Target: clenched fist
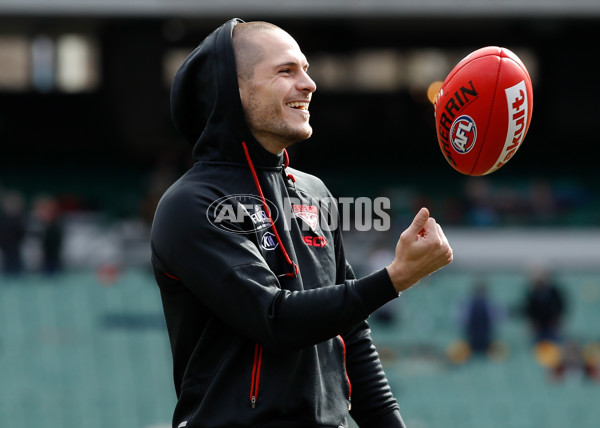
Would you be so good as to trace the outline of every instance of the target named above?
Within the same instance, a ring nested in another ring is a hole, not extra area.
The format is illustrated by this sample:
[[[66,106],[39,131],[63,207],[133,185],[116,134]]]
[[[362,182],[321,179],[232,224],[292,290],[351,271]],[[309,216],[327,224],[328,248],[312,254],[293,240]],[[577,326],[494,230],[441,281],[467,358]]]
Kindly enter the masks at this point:
[[[396,291],[401,292],[411,287],[424,277],[451,263],[453,259],[453,252],[442,229],[430,215],[426,208],[421,208],[410,225],[401,235],[396,247],[394,259],[387,269]]]

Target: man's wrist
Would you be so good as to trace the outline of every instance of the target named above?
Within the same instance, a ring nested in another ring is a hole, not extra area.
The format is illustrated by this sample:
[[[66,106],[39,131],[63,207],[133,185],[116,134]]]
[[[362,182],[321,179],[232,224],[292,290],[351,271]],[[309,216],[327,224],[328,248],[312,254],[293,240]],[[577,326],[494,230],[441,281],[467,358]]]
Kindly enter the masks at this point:
[[[392,263],[386,267],[387,272],[394,287],[399,296],[404,290],[409,289],[412,284],[409,280],[405,279],[403,274],[401,270],[396,264]]]

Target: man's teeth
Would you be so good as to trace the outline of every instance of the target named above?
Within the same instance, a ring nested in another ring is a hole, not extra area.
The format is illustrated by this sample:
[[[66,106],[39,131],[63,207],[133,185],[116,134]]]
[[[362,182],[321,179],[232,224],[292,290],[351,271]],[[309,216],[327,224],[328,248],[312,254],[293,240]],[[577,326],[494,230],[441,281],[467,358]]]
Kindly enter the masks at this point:
[[[306,102],[294,102],[286,104],[288,107],[300,109],[307,109],[309,104]]]

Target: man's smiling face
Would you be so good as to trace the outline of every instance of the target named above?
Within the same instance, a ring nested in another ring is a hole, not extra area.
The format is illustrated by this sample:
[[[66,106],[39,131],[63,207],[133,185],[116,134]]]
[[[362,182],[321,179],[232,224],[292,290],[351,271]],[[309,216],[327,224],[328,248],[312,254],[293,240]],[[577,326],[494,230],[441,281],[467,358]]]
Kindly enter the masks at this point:
[[[309,123],[310,114],[308,109],[312,94],[316,89],[315,82],[307,75],[308,63],[295,40],[284,30],[276,29],[254,31],[250,36],[251,40],[246,42],[259,58],[251,73],[238,73],[238,81],[244,114],[249,127],[254,136],[265,148],[273,153],[278,153],[283,149],[295,143],[309,138],[312,134],[312,129]]]

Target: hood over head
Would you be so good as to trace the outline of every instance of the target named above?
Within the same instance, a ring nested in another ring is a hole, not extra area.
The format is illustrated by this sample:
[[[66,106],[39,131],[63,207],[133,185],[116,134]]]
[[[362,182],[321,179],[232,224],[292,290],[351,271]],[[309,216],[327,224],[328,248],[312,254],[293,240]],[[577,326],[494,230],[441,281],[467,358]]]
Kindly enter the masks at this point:
[[[245,21],[234,17],[219,27],[204,39],[200,44],[186,59],[177,71],[171,87],[171,112],[173,121],[177,129],[194,147],[193,154],[196,161],[206,161],[245,162],[242,142],[246,141],[254,162],[258,166],[279,166],[282,162],[283,156],[270,153],[259,144],[251,133],[244,117],[239,91],[235,58],[232,42],[232,35],[234,26]]]

